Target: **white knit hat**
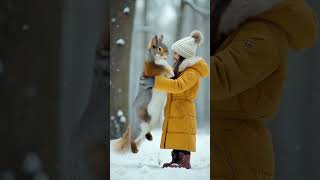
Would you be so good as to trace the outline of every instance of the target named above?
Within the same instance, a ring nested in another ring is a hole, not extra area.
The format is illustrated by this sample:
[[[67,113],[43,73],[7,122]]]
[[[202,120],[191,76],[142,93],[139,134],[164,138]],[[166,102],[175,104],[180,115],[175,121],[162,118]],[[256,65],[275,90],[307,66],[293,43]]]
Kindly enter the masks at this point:
[[[189,58],[195,56],[196,52],[198,46],[202,44],[203,40],[203,35],[200,31],[196,30],[192,31],[194,32],[191,32],[190,36],[183,38],[179,40],[172,45],[172,50],[173,50],[177,53],[185,58]]]

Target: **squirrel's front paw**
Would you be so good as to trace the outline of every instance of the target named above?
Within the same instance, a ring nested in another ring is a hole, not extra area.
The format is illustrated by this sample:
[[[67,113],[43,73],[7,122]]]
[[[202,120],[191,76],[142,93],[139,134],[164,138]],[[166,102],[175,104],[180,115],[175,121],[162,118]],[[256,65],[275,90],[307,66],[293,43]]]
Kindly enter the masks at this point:
[[[171,78],[175,76],[173,69],[170,67],[166,67],[164,72],[163,73],[164,76],[168,78]]]
[[[168,71],[167,76],[169,78],[171,78],[175,76],[175,75],[172,69]]]

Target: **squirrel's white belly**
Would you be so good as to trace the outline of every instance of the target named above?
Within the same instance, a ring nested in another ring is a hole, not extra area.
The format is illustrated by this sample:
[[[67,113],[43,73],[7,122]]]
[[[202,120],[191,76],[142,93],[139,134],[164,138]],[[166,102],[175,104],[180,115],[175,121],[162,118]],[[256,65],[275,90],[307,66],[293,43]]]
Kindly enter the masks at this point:
[[[148,106],[148,112],[151,117],[151,120],[150,125],[152,126],[151,128],[162,119],[164,108],[164,107],[166,103],[167,97],[167,93],[162,91],[153,90],[152,93],[152,97]]]

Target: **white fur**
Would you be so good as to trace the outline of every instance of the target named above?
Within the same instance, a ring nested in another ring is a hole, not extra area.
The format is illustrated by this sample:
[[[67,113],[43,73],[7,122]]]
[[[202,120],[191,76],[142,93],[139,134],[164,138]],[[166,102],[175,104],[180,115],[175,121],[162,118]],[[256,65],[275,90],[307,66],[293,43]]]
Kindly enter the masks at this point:
[[[170,78],[174,76],[174,73],[172,69],[167,60],[159,57],[160,56],[155,56],[155,64],[160,65],[168,69],[169,71],[170,69],[170,73],[169,75],[165,75]]]
[[[156,58],[155,60],[155,64],[167,67],[171,67],[170,66],[167,61],[167,60],[159,58]]]
[[[166,103],[167,97],[167,93],[162,91],[153,90],[151,100],[147,108],[148,113],[151,117],[151,119],[149,123],[143,122],[140,124],[141,132],[138,138],[135,139],[135,142],[138,143],[142,141],[147,133],[151,131],[155,126],[163,120],[164,116],[164,108]]]
[[[150,102],[148,106],[148,113],[149,113],[151,117],[151,120],[150,125],[152,129],[157,123],[161,121],[163,114],[163,113],[167,98],[167,93],[162,91],[153,90],[152,95],[151,101]]]
[[[191,57],[183,60],[184,61],[180,64],[179,68],[179,72],[181,72],[185,70],[187,68],[199,62],[202,58],[201,57],[193,56],[195,57]]]
[[[249,18],[255,16],[264,12],[270,9],[276,4],[282,1],[283,0],[232,0],[226,10],[223,14],[220,21],[219,28],[219,32],[224,34],[228,34],[231,31],[235,29],[242,23]]]
[[[151,129],[149,124],[145,122],[141,122],[140,126],[141,130],[141,131],[139,135],[135,140],[136,143],[138,144],[143,140],[145,136]]]

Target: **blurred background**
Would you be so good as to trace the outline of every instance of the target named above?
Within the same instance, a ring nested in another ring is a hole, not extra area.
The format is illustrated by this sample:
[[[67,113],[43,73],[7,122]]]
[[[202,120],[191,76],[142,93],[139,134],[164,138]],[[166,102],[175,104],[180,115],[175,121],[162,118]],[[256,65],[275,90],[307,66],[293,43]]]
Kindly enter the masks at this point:
[[[204,35],[204,43],[198,48],[197,55],[203,57],[209,65],[210,37],[210,21],[209,10],[210,0],[163,0],[159,1],[155,0],[137,0],[135,1],[124,1],[121,3],[114,3],[111,12],[111,84],[110,139],[120,138],[122,134],[127,126],[127,119],[135,118],[134,113],[130,108],[136,95],[138,90],[139,78],[143,69],[143,65],[147,44],[154,35],[164,35],[164,42],[170,50],[169,61],[173,65],[171,45],[176,41],[184,37],[189,36],[192,31],[196,29],[200,30]],[[196,103],[197,109],[198,129],[209,132],[210,118],[210,101],[210,78],[206,78],[201,81],[201,86]]]
[[[86,180],[103,179],[107,177],[106,135],[108,130],[106,121],[108,116],[108,77],[109,43],[108,5],[106,0],[58,0],[54,1],[44,0],[40,1],[32,0],[27,1],[5,0],[0,0],[0,143],[0,180]]]
[[[320,122],[320,116],[319,112],[320,108],[320,80],[319,82],[320,73],[319,69],[320,65],[320,38],[316,45],[312,49],[301,52],[290,52],[289,58],[288,77],[280,110],[275,120],[269,123],[272,133],[276,159],[276,180],[301,180],[306,179],[311,180],[320,179],[319,162],[320,164],[320,136],[319,132]],[[316,12],[320,20],[320,0],[306,0]]]

